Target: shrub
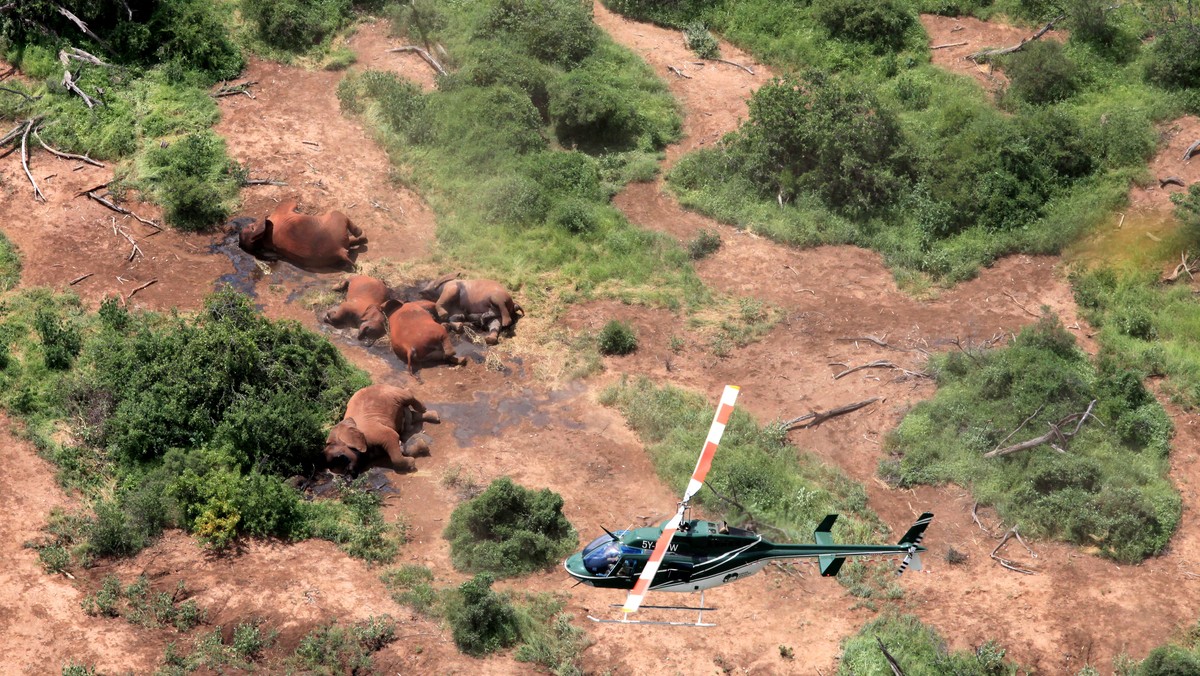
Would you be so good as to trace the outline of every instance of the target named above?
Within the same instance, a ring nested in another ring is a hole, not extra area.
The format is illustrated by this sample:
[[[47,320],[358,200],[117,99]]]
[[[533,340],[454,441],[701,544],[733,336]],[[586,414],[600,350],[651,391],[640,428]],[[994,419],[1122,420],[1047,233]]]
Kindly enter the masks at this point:
[[[604,74],[593,68],[582,67],[554,80],[549,89],[549,115],[555,126],[555,133],[564,145],[578,144],[586,148],[627,148],[635,141],[638,133],[638,114],[633,102]]]
[[[1004,70],[1011,80],[1008,92],[1020,100],[1035,104],[1044,104],[1056,102],[1071,96],[1078,87],[1078,68],[1065,52],[1061,43],[1053,40],[1040,40],[1030,44],[1020,51],[1008,57],[1004,64]]]
[[[687,249],[689,256],[692,260],[699,260],[705,258],[714,253],[720,248],[722,242],[718,233],[714,231],[706,229],[702,229],[699,233],[687,243]]]
[[[204,0],[174,0],[160,2],[148,25],[148,38],[145,42],[147,52],[152,52],[154,62],[174,64],[185,71],[197,71],[204,74],[203,85],[234,78],[242,71],[245,61],[241,51],[231,38],[220,15],[218,5]]]
[[[1182,676],[1200,673],[1200,658],[1193,652],[1178,646],[1168,645],[1155,648],[1140,665],[1137,674],[1141,676]]]
[[[628,322],[616,320],[610,320],[602,329],[599,335],[599,345],[602,353],[610,355],[625,355],[634,352],[638,346],[637,336],[632,326]]]
[[[570,68],[578,64],[594,51],[598,38],[598,30],[593,22],[591,5],[579,0],[494,0],[476,30],[476,36],[485,40],[511,41],[543,62]]]
[[[21,263],[17,250],[6,237],[0,234],[0,291],[8,291],[17,285],[20,279]]]
[[[1153,83],[1166,88],[1180,89],[1200,86],[1200,19],[1187,12],[1176,13],[1171,4],[1165,4],[1166,13],[1154,23],[1156,37],[1148,48],[1149,58],[1146,62],[1146,77]]]
[[[908,673],[953,674],[960,676],[1015,676],[1019,669],[1018,665],[1004,661],[1005,650],[992,641],[986,642],[975,651],[949,651],[944,640],[937,631],[911,615],[885,614],[864,625],[857,634],[845,640],[837,674],[841,676],[871,673],[888,673],[890,668],[879,646],[880,641]]]
[[[189,134],[165,147],[153,146],[147,151],[139,164],[136,185],[164,207],[166,220],[173,225],[185,230],[202,230],[222,222],[228,217],[241,185],[240,166],[226,155],[224,140],[209,130]]]
[[[485,574],[479,574],[459,587],[461,599],[449,612],[449,621],[455,643],[461,652],[474,656],[481,656],[513,645],[520,639],[516,612],[511,603],[491,589],[493,578]]]
[[[274,631],[263,632],[259,622],[239,623],[233,633],[231,648],[236,655],[245,660],[254,660],[261,656],[262,652],[273,644],[278,632]]]
[[[501,576],[514,576],[536,571],[554,564],[577,544],[576,532],[562,513],[562,497],[548,489],[532,491],[515,484],[507,476],[496,480],[479,496],[458,506],[453,513],[444,534],[450,541],[452,562],[456,568],[469,572],[486,572]]]
[[[915,23],[912,13],[902,4],[894,0],[818,0],[814,5],[815,15],[818,21],[825,26],[834,37],[872,44],[881,49],[897,49],[903,44],[905,31]]]
[[[342,26],[349,16],[350,0],[241,0],[243,16],[256,25],[258,35],[266,44],[287,51],[302,52],[323,40]]]
[[[720,57],[720,45],[714,36],[710,33],[702,22],[694,21],[684,25],[684,36],[687,46],[699,57],[705,59],[714,59]]]
[[[75,356],[80,352],[81,344],[78,329],[69,324],[65,324],[51,308],[39,308],[35,316],[35,328],[42,342],[45,363],[48,368],[60,370],[69,369]]]
[[[349,627],[342,627],[334,623],[318,628],[301,639],[293,658],[301,667],[311,670],[318,670],[322,673],[374,673],[371,655],[395,639],[395,622],[389,615],[373,617]]]
[[[583,234],[595,231],[599,223],[593,204],[588,201],[576,198],[564,198],[556,203],[551,209],[547,220],[555,226],[575,234]]]

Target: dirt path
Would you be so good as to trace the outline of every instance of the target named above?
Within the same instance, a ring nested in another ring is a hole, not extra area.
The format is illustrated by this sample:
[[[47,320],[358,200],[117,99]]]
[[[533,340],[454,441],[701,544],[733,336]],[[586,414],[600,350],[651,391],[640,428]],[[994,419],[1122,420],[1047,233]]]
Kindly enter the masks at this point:
[[[598,325],[611,314],[632,320],[647,343],[635,356],[608,361],[611,370],[642,374],[712,394],[728,381],[743,385],[742,405],[763,421],[790,417],[874,396],[883,397],[878,405],[791,436],[797,444],[838,465],[867,486],[871,505],[892,528],[902,528],[923,509],[936,512],[926,572],[905,578],[905,607],[935,625],[955,648],[971,648],[996,637],[1020,663],[1051,673],[1073,673],[1089,662],[1106,671],[1115,655],[1125,652],[1139,658],[1179,627],[1194,622],[1199,592],[1188,568],[1200,545],[1194,520],[1200,501],[1196,493],[1196,417],[1172,411],[1178,429],[1171,471],[1185,498],[1184,520],[1168,554],[1132,567],[1116,565],[1067,546],[1038,542],[1038,576],[1024,576],[999,569],[987,556],[995,544],[972,520],[970,495],[957,487],[887,490],[874,477],[883,439],[912,405],[933,395],[934,385],[924,379],[898,379],[888,370],[866,370],[836,381],[831,376],[843,367],[882,358],[919,371],[919,353],[888,351],[868,342],[843,340],[868,334],[883,337],[893,345],[946,350],[951,338],[974,342],[1021,329],[1044,304],[1051,307],[1090,353],[1096,350],[1055,258],[1019,256],[1002,259],[975,279],[921,303],[900,292],[877,254],[844,246],[797,251],[681,210],[660,182],[631,186],[613,200],[633,222],[686,240],[702,227],[718,231],[723,247],[698,267],[704,281],[717,289],[770,302],[786,311],[788,319],[762,340],[719,360],[694,340],[678,355],[668,347],[671,336],[688,336],[685,327],[665,325],[652,311],[609,304],[573,310],[569,319],[578,326]],[[718,590],[722,603],[740,613],[769,612],[770,622],[741,617],[712,630],[718,644],[741,646],[736,665],[772,669],[769,655],[807,616],[771,600],[774,586],[804,594],[806,608],[834,609],[832,616],[804,628],[804,673],[834,670],[839,641],[874,614],[864,611],[836,612],[854,602],[838,588],[810,579],[800,584],[770,576]],[[696,118],[736,120],[744,113],[748,89],[662,75],[684,106],[686,130]],[[643,55],[659,72],[680,59],[678,33],[614,17],[596,4],[597,21],[619,42]],[[964,50],[1019,41],[1026,31],[971,20],[922,17],[934,44],[971,40]],[[679,146],[693,148],[728,131],[705,125],[703,138],[688,137]],[[952,49],[935,51],[935,60],[964,71],[961,55]],[[942,560],[949,546],[969,555],[967,564],[951,567]],[[668,151],[668,165],[681,155],[675,147]],[[668,660],[654,667],[677,667]]]
[[[974,79],[993,96],[1006,87],[1009,80],[1002,71],[988,64],[980,64],[966,58],[971,54],[990,48],[1006,47],[1017,44],[1031,36],[1036,30],[1013,26],[995,21],[983,21],[973,17],[949,17],[922,13],[919,18],[929,37],[931,47],[942,47],[931,52],[933,64],[952,72],[966,75]],[[1065,31],[1051,30],[1042,39],[1050,39],[1065,42],[1068,36]]]

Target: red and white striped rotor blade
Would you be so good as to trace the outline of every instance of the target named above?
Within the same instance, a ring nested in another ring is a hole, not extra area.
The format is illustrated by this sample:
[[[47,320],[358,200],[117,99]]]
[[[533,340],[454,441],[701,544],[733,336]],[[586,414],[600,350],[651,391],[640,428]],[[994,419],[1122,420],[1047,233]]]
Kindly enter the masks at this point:
[[[701,487],[710,469],[714,456],[731,414],[740,389],[735,386],[726,386],[723,393],[698,462],[677,512],[664,528],[647,563],[629,594],[621,612],[629,614],[638,610],[670,546],[672,540],[680,525],[689,501]]]

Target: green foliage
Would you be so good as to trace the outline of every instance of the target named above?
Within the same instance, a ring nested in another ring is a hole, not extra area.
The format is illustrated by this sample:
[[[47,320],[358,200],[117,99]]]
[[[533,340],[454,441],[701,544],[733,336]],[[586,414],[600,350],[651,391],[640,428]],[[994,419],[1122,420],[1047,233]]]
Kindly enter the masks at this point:
[[[334,623],[318,628],[301,639],[293,657],[294,663],[303,669],[322,674],[367,673],[374,672],[372,654],[396,639],[396,623],[390,615],[373,616],[362,622],[346,627]]]
[[[392,598],[398,603],[409,606],[419,613],[430,614],[437,612],[438,592],[432,585],[433,579],[433,573],[428,567],[409,564],[387,572],[382,577],[385,585],[392,594]]]
[[[1034,104],[1054,103],[1070,96],[1078,87],[1078,68],[1066,53],[1061,43],[1053,40],[1041,40],[1032,43],[1022,50],[1005,59],[1004,71],[1010,78],[1009,93],[1021,100]]]
[[[951,652],[938,632],[912,615],[885,614],[869,622],[855,635],[845,640],[837,674],[844,676],[856,674],[887,674],[891,670],[879,646],[880,641],[907,673],[916,676],[933,676],[943,674],[954,674],[958,676],[1015,676],[1019,670],[1018,665],[1004,661],[1005,650],[990,640],[977,648],[975,652],[963,651]]]
[[[491,589],[493,578],[486,574],[479,574],[459,587],[460,599],[449,609],[448,618],[455,644],[461,652],[478,657],[514,645],[520,637],[516,611],[509,600]]]
[[[98,676],[99,672],[96,671],[95,667],[72,661],[70,661],[62,667],[62,676]]]
[[[1153,649],[1137,670],[1138,676],[1182,676],[1200,673],[1200,657],[1194,651],[1173,645],[1166,645]]]
[[[580,0],[493,0],[488,7],[475,31],[477,39],[512,41],[542,62],[568,68],[576,66],[593,52],[598,42],[598,28],[593,24],[591,5]]]
[[[179,603],[178,599],[186,594],[184,583],[180,581],[173,592],[152,592],[148,578],[144,575],[135,578],[127,587],[123,587],[120,579],[115,575],[108,575],[104,579],[100,588],[95,593],[85,596],[81,603],[83,609],[88,615],[107,617],[121,617],[131,624],[150,628],[173,626],[180,632],[189,631],[202,621],[205,615],[193,599]]]
[[[722,515],[734,524],[750,516],[757,522],[782,529],[794,537],[808,537],[823,517],[830,513],[842,514],[834,530],[837,542],[866,542],[875,539],[877,529],[883,528],[867,507],[865,489],[833,468],[788,444],[786,434],[778,425],[758,426],[749,415],[735,408],[707,480],[719,494],[733,498],[753,513],[743,515],[708,491],[702,491],[693,499],[710,513]],[[711,420],[713,408],[704,398],[673,387],[659,387],[644,377],[633,383],[624,382],[606,389],[601,396],[601,403],[619,408],[647,446],[647,452],[660,478],[682,493],[695,465],[697,449],[701,448]]]
[[[48,368],[59,370],[69,369],[74,358],[79,352],[81,348],[80,338],[77,328],[63,322],[56,314],[52,308],[40,308],[35,315],[34,326],[42,342],[45,363]]]
[[[720,57],[720,45],[716,38],[710,33],[702,22],[695,21],[687,23],[684,27],[684,38],[687,45],[698,57],[705,59],[714,59]]]
[[[722,242],[718,233],[712,230],[706,229],[702,229],[698,234],[687,243],[687,250],[690,258],[694,260],[699,260],[705,258],[714,253],[720,248]]]
[[[917,21],[908,6],[896,0],[818,0],[814,5],[815,17],[834,37],[872,44],[881,49],[895,50],[903,45],[905,31]]]
[[[951,482],[969,487],[980,504],[993,504],[1006,522],[1018,524],[1026,531],[1096,547],[1107,557],[1128,563],[1162,551],[1179,522],[1180,498],[1166,477],[1166,454],[1172,429],[1165,413],[1135,378],[1108,361],[1095,368],[1075,346],[1073,338],[1054,317],[1046,317],[1024,330],[1010,347],[990,352],[950,353],[935,360],[939,388],[935,399],[914,407],[887,443],[890,451],[899,457],[899,465],[884,463],[901,485]],[[1064,455],[1044,446],[994,458],[983,458],[984,453],[1041,435],[1047,424],[1083,412],[1094,399],[1097,421],[1083,423]],[[1021,431],[1009,436],[1029,417]]]
[[[233,633],[231,648],[236,655],[245,660],[257,660],[265,650],[273,644],[279,631],[263,631],[260,622],[239,623]]]
[[[453,513],[444,535],[451,543],[451,560],[456,568],[468,572],[484,572],[506,577],[530,573],[555,564],[577,544],[577,534],[562,512],[562,497],[548,489],[533,491],[515,484],[507,476],[496,480],[479,496],[458,506]]]
[[[815,71],[802,80],[781,77],[759,88],[751,99],[749,121],[726,147],[733,160],[741,165],[741,171],[763,194],[787,200],[803,193],[813,193],[831,208],[854,214],[868,213],[891,204],[898,197],[911,171],[906,156],[906,145],[895,114],[875,98],[864,86]]]
[[[241,9],[244,17],[255,25],[259,38],[268,45],[285,51],[302,52],[323,40],[341,27],[349,17],[351,6],[350,0],[241,0]]]
[[[173,225],[183,230],[202,230],[225,221],[237,199],[243,177],[241,167],[227,156],[223,139],[208,130],[189,134],[165,147],[153,145],[140,159],[135,184],[157,202],[164,206],[166,219]]]
[[[599,335],[599,346],[602,353],[610,355],[625,355],[636,351],[638,344],[637,336],[633,327],[627,322],[614,319],[605,324]]]
[[[1170,89],[1192,88],[1200,86],[1200,20],[1186,4],[1169,0],[1152,7],[1151,24],[1156,37],[1147,49],[1149,56],[1146,62],[1146,78],[1157,85]]]
[[[20,279],[21,263],[18,253],[15,247],[4,235],[0,233],[0,291],[8,291],[17,285]],[[0,363],[0,369],[4,365]]]

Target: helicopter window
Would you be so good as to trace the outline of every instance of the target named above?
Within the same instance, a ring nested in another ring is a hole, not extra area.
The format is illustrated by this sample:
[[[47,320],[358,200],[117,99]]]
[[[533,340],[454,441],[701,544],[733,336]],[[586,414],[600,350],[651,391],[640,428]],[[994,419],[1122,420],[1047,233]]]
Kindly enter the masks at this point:
[[[597,538],[584,547],[581,554],[586,557],[593,551],[606,544],[613,542],[612,537],[606,534]]]
[[[603,575],[608,573],[620,559],[621,551],[621,545],[605,535],[604,542],[591,548],[589,552],[586,548],[583,557],[584,567],[593,575]]]

